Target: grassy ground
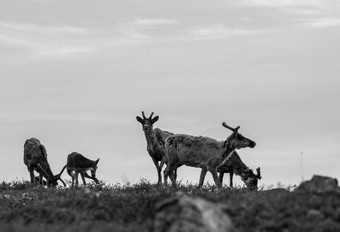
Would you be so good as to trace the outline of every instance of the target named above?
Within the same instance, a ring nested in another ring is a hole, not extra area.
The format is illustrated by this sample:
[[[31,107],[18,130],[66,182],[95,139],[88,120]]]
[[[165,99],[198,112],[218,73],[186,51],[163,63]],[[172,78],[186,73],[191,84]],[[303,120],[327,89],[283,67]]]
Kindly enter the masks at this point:
[[[19,181],[10,183],[0,183],[0,225],[1,231],[17,232],[21,231],[30,232],[48,231],[53,232],[59,231],[63,232],[90,231],[152,231],[152,221],[156,211],[156,206],[158,202],[175,195],[179,192],[190,195],[199,196],[211,201],[228,205],[228,212],[239,232],[240,231],[340,231],[340,189],[326,192],[309,192],[301,190],[291,191],[284,189],[261,190],[256,192],[250,192],[244,189],[232,189],[227,188],[217,191],[212,185],[199,189],[191,185],[182,185],[177,191],[170,187],[166,188],[151,184],[146,180],[134,185],[110,185],[102,184],[88,188],[70,189],[46,189],[42,187],[33,186],[28,182]]]

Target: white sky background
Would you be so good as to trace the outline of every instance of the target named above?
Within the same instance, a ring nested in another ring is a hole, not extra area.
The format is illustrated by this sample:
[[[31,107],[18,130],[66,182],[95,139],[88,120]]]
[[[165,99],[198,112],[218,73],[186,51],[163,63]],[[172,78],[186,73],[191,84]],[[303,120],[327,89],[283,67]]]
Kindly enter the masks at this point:
[[[247,148],[240,150],[241,158],[251,168],[261,167],[263,178],[259,184],[295,184],[316,174],[328,175],[336,178],[340,176],[337,144],[340,138],[340,90],[339,66],[340,50],[340,1],[330,0],[275,0],[213,1],[209,0],[143,1],[25,0],[21,1],[1,0],[0,5],[0,178],[7,181],[30,178],[27,169],[23,162],[23,146],[26,139],[36,137],[45,145],[52,170],[56,173],[61,170],[69,153],[76,151],[92,159],[100,158],[98,177],[110,183],[138,182],[142,178],[157,182],[156,170],[146,150],[146,142],[141,126],[134,118],[144,110],[148,116],[153,111],[161,118],[154,126],[171,132],[208,136],[222,141],[231,133],[220,125],[224,121],[233,126],[241,126],[240,133],[258,143],[254,149]],[[178,174],[179,180],[197,183],[200,169],[181,167]],[[240,178],[235,177],[236,184],[241,184]],[[211,174],[207,174],[207,180],[212,182]],[[66,172],[63,177],[70,180]]]

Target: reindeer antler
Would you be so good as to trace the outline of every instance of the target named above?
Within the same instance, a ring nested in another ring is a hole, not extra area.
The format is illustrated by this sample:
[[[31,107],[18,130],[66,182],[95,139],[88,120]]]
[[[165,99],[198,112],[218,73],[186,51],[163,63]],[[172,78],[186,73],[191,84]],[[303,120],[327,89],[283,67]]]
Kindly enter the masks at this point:
[[[257,174],[258,175],[256,175],[258,179],[259,179],[263,178],[261,176],[260,168],[259,166],[256,170]]]
[[[54,177],[55,179],[56,180],[60,180],[63,184],[65,188],[66,186],[65,182],[61,179],[61,176],[63,172],[67,166],[66,164],[62,169],[60,173]]]
[[[142,113],[143,119],[147,119],[146,118],[143,110]]]
[[[152,119],[154,112],[152,112],[149,117],[148,119]],[[142,115],[145,120],[146,118],[144,111],[142,111]]]
[[[226,128],[232,130],[233,132],[237,132],[238,130],[239,128],[240,130],[240,126],[238,126],[235,128],[233,128],[229,126],[224,122],[221,124]]]
[[[63,183],[64,187],[66,187],[66,183],[62,180],[60,176],[59,176],[57,180],[59,180]]]

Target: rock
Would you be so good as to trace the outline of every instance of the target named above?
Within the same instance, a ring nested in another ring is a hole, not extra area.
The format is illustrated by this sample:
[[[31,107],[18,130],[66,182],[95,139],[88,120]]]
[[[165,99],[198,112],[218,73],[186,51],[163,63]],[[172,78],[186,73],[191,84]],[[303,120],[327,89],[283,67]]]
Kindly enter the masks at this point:
[[[337,191],[338,189],[338,180],[334,178],[323,176],[318,175],[314,175],[311,180],[301,183],[297,190],[303,190],[309,192],[325,193],[330,192]]]
[[[322,220],[324,217],[323,213],[321,211],[314,209],[310,209],[307,213],[307,218],[312,221]]]
[[[182,195],[183,196],[178,196],[162,201],[157,207],[157,212],[153,224],[153,231],[156,232],[231,232],[235,232],[230,217],[223,211],[226,207],[225,205],[213,203],[198,197],[194,197]]]

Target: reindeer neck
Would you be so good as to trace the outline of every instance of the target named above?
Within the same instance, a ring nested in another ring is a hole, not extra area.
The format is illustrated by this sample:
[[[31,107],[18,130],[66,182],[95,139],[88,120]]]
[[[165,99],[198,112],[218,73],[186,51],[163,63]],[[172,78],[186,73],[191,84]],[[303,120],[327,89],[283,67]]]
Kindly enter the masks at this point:
[[[48,163],[47,162],[46,167],[45,169],[42,165],[41,166],[39,162],[37,165],[39,172],[40,173],[48,180],[52,180],[52,179],[54,176],[52,172]]]
[[[145,131],[145,136],[147,143],[148,146],[152,146],[150,145],[155,146],[157,144],[157,140],[153,129],[152,131],[151,131],[147,133]]]
[[[249,167],[244,164],[241,159],[237,153],[238,152],[234,152],[234,154],[236,157],[235,165],[233,165],[233,169],[235,174],[238,175],[247,174],[245,173],[249,171]]]
[[[230,155],[235,149],[236,148],[232,147],[230,143],[227,142],[229,141],[225,141],[223,144],[224,150],[224,154],[225,152],[226,157]]]

